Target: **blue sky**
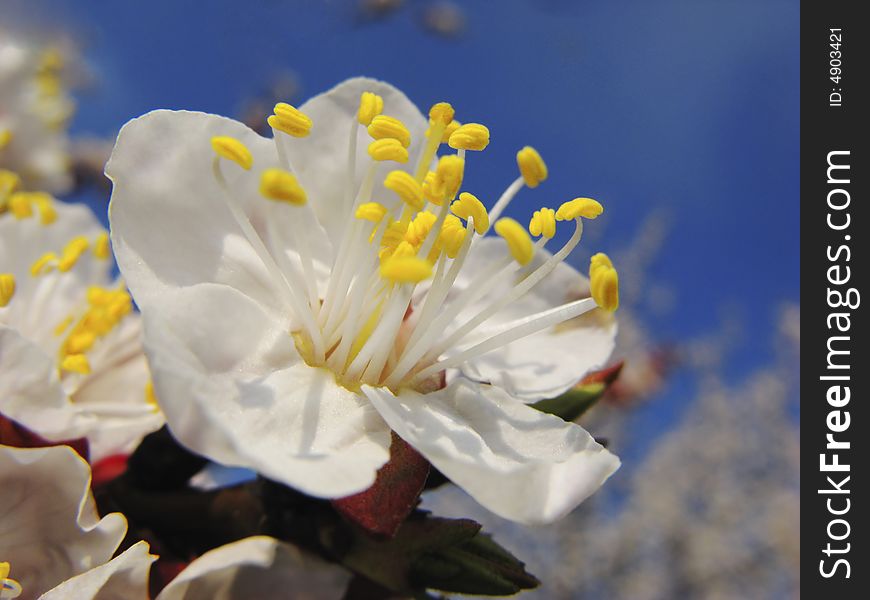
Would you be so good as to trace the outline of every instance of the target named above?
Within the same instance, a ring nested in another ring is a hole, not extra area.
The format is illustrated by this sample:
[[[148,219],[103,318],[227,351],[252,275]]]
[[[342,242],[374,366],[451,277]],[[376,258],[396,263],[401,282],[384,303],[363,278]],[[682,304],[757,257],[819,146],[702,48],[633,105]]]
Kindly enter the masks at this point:
[[[438,38],[420,27],[419,12],[430,3],[406,0],[404,8],[385,19],[364,23],[356,18],[354,2],[325,1],[249,0],[119,2],[115,0],[10,0],[43,22],[74,29],[101,84],[82,98],[73,133],[113,134],[129,119],[154,108],[188,108],[231,115],[279,69],[293,69],[299,76],[303,98],[328,88],[348,76],[363,74],[389,80],[424,107],[442,99],[453,102],[460,120],[482,122],[492,129],[491,148],[471,161],[465,187],[491,202],[516,175],[514,153],[526,143],[537,147],[549,163],[551,178],[538,189],[522,194],[508,212],[524,221],[539,205],[553,206],[576,196],[593,196],[606,205],[605,234],[576,258],[578,264],[596,250],[613,251],[625,245],[649,215],[665,213],[672,225],[652,274],[676,290],[675,309],[650,321],[660,339],[677,340],[716,329],[722,307],[736,307],[745,320],[746,339],[729,364],[730,371],[742,374],[770,356],[768,342],[779,305],[799,299],[799,2],[779,0],[629,0],[621,1],[517,0],[460,2],[468,21],[465,35],[457,39]]]

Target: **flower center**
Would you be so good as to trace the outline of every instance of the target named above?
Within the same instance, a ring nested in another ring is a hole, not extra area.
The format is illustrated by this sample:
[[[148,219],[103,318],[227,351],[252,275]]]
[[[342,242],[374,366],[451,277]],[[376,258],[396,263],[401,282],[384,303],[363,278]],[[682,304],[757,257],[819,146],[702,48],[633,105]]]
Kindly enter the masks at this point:
[[[230,137],[213,137],[214,175],[225,192],[224,199],[232,215],[268,270],[282,286],[282,293],[302,326],[292,333],[298,352],[309,365],[331,369],[340,383],[352,389],[361,385],[426,388],[448,368],[456,366],[509,343],[574,318],[598,306],[614,311],[618,304],[618,277],[607,256],[598,253],[590,265],[592,296],[483,330],[483,326],[497,313],[532,290],[564,260],[581,240],[584,219],[595,219],[603,210],[599,203],[586,197],[563,203],[558,210],[542,208],[532,215],[528,230],[510,218],[497,218],[523,187],[535,187],[547,177],[547,169],[538,152],[527,146],[516,155],[520,174],[488,212],[477,196],[461,190],[468,151],[482,151],[489,143],[489,130],[481,124],[458,124],[451,105],[439,102],[429,111],[430,123],[413,170],[393,169],[382,183],[393,196],[373,200],[377,167],[382,162],[408,163],[411,134],[400,120],[381,114],[384,100],[369,92],[362,94],[358,115],[350,126],[342,212],[347,215],[323,295],[319,294],[310,241],[302,218],[290,218],[296,253],[271,252],[228,188],[221,168],[224,160],[251,171],[254,158],[242,142]],[[314,124],[297,109],[281,103],[269,119],[281,168],[268,168],[260,171],[260,193],[267,199],[286,205],[279,210],[310,211],[309,199],[294,175],[285,146],[289,137],[306,138]],[[456,283],[475,245],[491,226],[506,244],[505,258],[492,263],[470,284],[461,289]],[[574,233],[561,249],[532,266],[534,257],[555,234],[557,221],[574,221]],[[365,127],[372,140],[368,147],[369,160],[358,188],[354,188],[359,127]],[[440,157],[430,171],[441,143],[446,143],[457,152]],[[506,280],[514,282],[509,292],[494,297],[493,289]]]

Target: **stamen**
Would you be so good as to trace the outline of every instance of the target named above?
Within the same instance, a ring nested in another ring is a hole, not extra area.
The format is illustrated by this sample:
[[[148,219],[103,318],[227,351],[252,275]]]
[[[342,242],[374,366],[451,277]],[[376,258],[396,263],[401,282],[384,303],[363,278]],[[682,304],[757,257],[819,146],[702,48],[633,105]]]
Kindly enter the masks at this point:
[[[62,272],[67,272],[74,266],[90,245],[87,239],[83,236],[78,236],[69,242],[64,248],[60,259],[57,265],[58,270]]]
[[[469,123],[458,127],[449,137],[448,144],[451,148],[465,150],[482,151],[488,146],[490,139],[490,133],[487,127],[483,125],[475,123]]]
[[[56,254],[52,252],[48,252],[44,254],[32,264],[30,270],[31,276],[37,276],[48,272],[55,268],[58,258]]]
[[[110,256],[110,249],[109,234],[105,232],[98,235],[93,244],[92,251],[95,257],[102,260],[107,260]]]
[[[595,308],[596,304],[591,298],[585,298],[551,309],[543,311],[537,314],[512,321],[500,328],[500,332],[473,346],[451,357],[428,366],[415,375],[414,380],[421,381],[444,369],[456,366],[468,360],[482,355],[540,331],[544,330],[581,315]]]
[[[362,92],[358,112],[358,121],[360,125],[369,126],[374,118],[382,113],[384,104],[383,98],[380,96],[371,92]]]
[[[604,211],[603,206],[598,202],[590,198],[574,198],[576,199],[563,203],[555,214],[555,220],[562,221],[572,220],[578,218],[594,219]]]
[[[282,132],[294,137],[304,137],[308,136],[313,124],[310,118],[294,107],[286,103],[277,103],[274,108],[274,114],[266,119],[269,126]]]
[[[10,273],[0,273],[0,308],[7,307],[16,290],[16,283],[15,276]]]
[[[452,204],[450,208],[451,212],[458,217],[467,221],[468,219],[473,218],[475,231],[480,235],[484,235],[489,228],[489,217],[485,207],[481,201],[471,193],[464,192],[459,195],[459,199]]]
[[[61,365],[61,370],[86,375],[91,372],[90,364],[87,358],[84,354],[70,354],[63,358]]]
[[[294,175],[280,168],[269,168],[264,170],[261,176],[260,193],[265,197],[272,200],[283,202],[298,206],[304,205],[307,200],[306,194]]]
[[[440,158],[436,169],[433,188],[442,191],[445,198],[452,201],[458,192],[463,180],[464,174],[465,161],[456,155],[448,155]]]
[[[591,258],[589,274],[592,297],[597,305],[607,311],[614,312],[619,307],[618,275],[608,256],[603,253],[598,253]]]
[[[549,208],[544,207],[539,210],[535,211],[529,223],[529,232],[536,237],[542,236],[548,239],[552,239],[555,235],[557,218],[554,210]]]
[[[404,124],[398,119],[384,115],[377,115],[371,122],[367,128],[369,135],[376,140],[380,139],[391,138],[399,140],[402,145],[406,148],[410,147],[411,137],[410,132]]]
[[[454,112],[453,108],[449,103],[441,102],[432,106],[429,113],[430,123],[426,144],[419,158],[414,174],[415,179],[421,184],[434,158],[446,129],[453,120]]]
[[[517,163],[522,176],[527,186],[531,188],[535,188],[548,177],[548,171],[546,165],[538,152],[530,146],[526,146],[517,153]]]
[[[10,571],[10,566],[8,562],[0,562],[0,597],[4,600],[18,598],[23,592],[23,588],[19,582],[9,577]]]
[[[385,138],[373,141],[368,148],[368,152],[372,159],[376,161],[393,161],[401,163],[406,163],[409,157],[407,149],[402,144],[399,140],[392,138]]]
[[[57,217],[57,212],[53,205],[53,199],[49,194],[42,192],[33,192],[31,195],[31,200],[35,205],[40,216],[40,222],[44,225],[48,225],[56,221]]]
[[[360,205],[357,209],[355,214],[355,218],[369,221],[373,223],[379,223],[383,218],[387,211],[387,208],[378,202],[369,202]]]
[[[501,218],[494,226],[496,233],[504,239],[512,256],[519,264],[524,266],[530,262],[534,254],[534,246],[529,236],[524,228],[516,221],[510,218]]]
[[[524,184],[524,180],[522,176],[520,176],[510,184],[489,212],[489,216],[490,222],[497,221],[504,210],[522,188]]]
[[[384,186],[394,192],[410,207],[417,212],[424,207],[422,186],[407,172],[399,170],[394,170],[389,173],[384,182]]]
[[[10,129],[4,128],[0,130],[0,150],[4,149],[12,142],[14,135]]]
[[[243,143],[236,139],[228,136],[215,136],[211,138],[212,148],[218,156],[234,162],[247,171],[252,167],[253,161],[252,155],[248,149]]]
[[[223,192],[224,203],[233,218],[271,276],[273,280],[283,283],[283,290],[286,302],[294,307],[313,343],[315,355],[321,360],[324,355],[323,341],[319,330],[316,326],[311,311],[305,309],[305,305],[295,294],[286,274],[277,264],[251,223],[247,216],[231,196],[230,190],[221,170],[220,158],[224,156],[216,147],[217,156],[213,160],[213,174]],[[220,148],[232,147],[237,151],[238,147],[231,143],[221,142]],[[235,142],[234,138],[225,138]],[[245,164],[239,163],[244,168]],[[247,151],[240,142],[242,148]]]
[[[20,176],[15,172],[3,169],[0,169],[0,211],[2,211],[6,206],[7,197],[18,189],[21,183]]]
[[[381,277],[394,283],[418,283],[431,277],[432,275],[432,266],[428,261],[418,258],[413,255],[397,256],[392,257],[383,263],[380,268]]]
[[[9,197],[7,202],[8,208],[16,219],[20,220],[34,216],[31,199],[31,194],[24,192],[14,192]]]

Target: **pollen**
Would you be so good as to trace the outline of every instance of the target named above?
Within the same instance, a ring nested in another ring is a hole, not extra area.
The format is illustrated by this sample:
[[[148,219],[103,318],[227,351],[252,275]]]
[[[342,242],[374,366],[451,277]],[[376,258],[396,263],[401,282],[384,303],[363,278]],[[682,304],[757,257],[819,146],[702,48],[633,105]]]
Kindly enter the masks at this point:
[[[542,236],[548,239],[553,239],[556,229],[556,214],[554,209],[544,207],[534,212],[529,224],[529,231],[531,235],[537,237]]]
[[[432,265],[426,260],[412,256],[403,256],[399,257],[393,257],[383,263],[380,268],[381,277],[395,283],[418,283],[427,279],[432,276]]]
[[[437,245],[447,254],[448,258],[456,258],[465,240],[466,234],[466,230],[459,218],[452,215],[447,216],[440,232]]]
[[[259,190],[262,195],[267,198],[274,201],[283,202],[298,206],[304,205],[307,200],[306,194],[294,175],[280,168],[268,168],[262,172]]]
[[[619,305],[618,274],[608,256],[603,253],[598,253],[591,257],[589,273],[591,292],[593,298],[597,305],[605,310],[612,312],[616,311]]]
[[[463,125],[458,121],[454,119],[445,127],[444,132],[441,139],[441,143],[448,143],[451,135],[458,129]],[[430,134],[429,130],[427,130],[427,136]]]
[[[406,163],[409,158],[408,151],[399,140],[392,138],[386,138],[373,141],[368,148],[368,152],[374,161],[393,161],[401,163]]]
[[[11,300],[16,290],[16,283],[15,276],[10,273],[0,273],[0,308],[7,306]]]
[[[386,207],[377,202],[368,202],[360,205],[357,209],[355,215],[356,219],[366,220],[375,223],[379,223],[387,211]]]
[[[463,180],[465,161],[456,155],[448,155],[440,158],[436,170],[433,185],[436,190],[442,190],[444,198],[452,200],[458,192]]]
[[[384,182],[384,186],[388,189],[396,193],[406,204],[414,210],[418,211],[422,209],[424,205],[423,187],[417,182],[412,175],[404,171],[394,170],[389,173]]]
[[[546,165],[538,152],[530,146],[526,146],[517,153],[517,163],[521,174],[526,185],[530,188],[535,188],[543,181],[547,179],[548,173]]]
[[[507,244],[509,251],[515,260],[521,265],[527,265],[533,257],[534,253],[534,246],[526,230],[516,221],[510,218],[505,217],[496,222],[494,228],[497,234],[503,238]]]
[[[482,235],[489,229],[489,221],[488,214],[484,205],[477,197],[468,192],[464,192],[459,195],[459,199],[452,203],[450,209],[452,213],[458,217],[467,221],[470,217],[473,218],[473,225],[477,234]]]
[[[359,124],[365,126],[369,126],[374,118],[382,113],[384,104],[383,98],[380,96],[371,92],[362,92],[357,116]]]
[[[11,130],[5,128],[0,130],[0,150],[5,148],[12,142],[13,138],[13,134]]]
[[[428,211],[424,211],[417,214],[415,218],[410,223],[404,235],[404,240],[413,246],[415,249],[420,247],[426,238],[437,219],[436,215]]]
[[[468,123],[457,128],[449,137],[448,144],[451,148],[478,151],[484,150],[488,145],[490,141],[490,133],[488,128],[482,124],[474,123]]]
[[[562,204],[556,213],[555,220],[562,221],[572,220],[578,218],[594,219],[603,213],[603,206],[598,202],[590,198],[575,198],[575,199]]]
[[[229,136],[215,136],[211,138],[211,144],[215,153],[220,157],[234,162],[246,170],[250,170],[253,164],[253,158],[249,150],[241,141]]]
[[[433,105],[430,109],[429,114],[429,118],[432,123],[436,125],[440,125],[445,127],[449,125],[454,118],[455,112],[451,104],[444,102],[440,102]]]
[[[90,374],[91,368],[88,358],[83,354],[71,354],[64,357],[61,362],[61,369],[64,371],[72,372],[84,375]]]
[[[56,267],[58,260],[58,258],[56,254],[52,252],[48,252],[44,254],[31,265],[30,272],[33,277],[49,272]]]
[[[375,139],[393,138],[399,140],[406,149],[410,146],[411,138],[410,132],[404,124],[398,119],[384,115],[378,115],[373,118],[372,122],[368,125],[367,130],[371,137]]]
[[[88,248],[90,244],[85,236],[77,236],[70,241],[64,248],[57,265],[58,270],[62,272],[67,272],[76,264],[81,256]]]
[[[103,232],[97,236],[93,243],[92,250],[95,257],[102,260],[107,260],[110,256],[110,247],[109,236],[107,232]]]
[[[422,185],[423,195],[426,200],[434,204],[439,206],[443,204],[444,198],[443,190],[437,189],[436,173],[433,171],[428,171],[425,177]]]
[[[274,114],[267,119],[268,124],[273,128],[283,132],[294,137],[305,137],[309,135],[313,124],[312,120],[306,115],[291,105],[283,102],[275,105],[274,110]]]

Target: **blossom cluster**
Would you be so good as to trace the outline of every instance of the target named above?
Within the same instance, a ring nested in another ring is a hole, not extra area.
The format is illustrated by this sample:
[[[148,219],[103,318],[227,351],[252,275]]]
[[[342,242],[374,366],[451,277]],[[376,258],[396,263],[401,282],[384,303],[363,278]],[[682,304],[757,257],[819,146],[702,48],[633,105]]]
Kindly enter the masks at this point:
[[[536,188],[549,176],[537,150],[527,146],[517,153],[518,176],[491,206],[463,187],[466,164],[489,144],[490,132],[483,124],[458,122],[451,104],[436,102],[425,117],[400,91],[380,81],[356,77],[298,107],[279,102],[267,120],[271,139],[225,117],[186,111],[154,111],[126,124],[105,169],[113,185],[108,234],[86,207],[60,202],[36,184],[17,152],[22,122],[4,96],[0,121],[7,143],[0,150],[0,417],[24,427],[57,448],[24,449],[0,445],[0,579],[5,597],[94,597],[111,589],[145,598],[151,554],[143,541],[114,556],[128,528],[121,513],[98,515],[91,493],[91,466],[96,474],[135,451],[145,436],[165,425],[183,447],[219,467],[240,467],[307,497],[332,500],[338,508],[374,489],[397,459],[397,439],[428,469],[430,465],[492,513],[523,524],[558,521],[597,489],[619,467],[619,460],[578,425],[536,406],[571,389],[592,371],[604,367],[614,347],[619,277],[607,254],[593,254],[585,277],[565,261],[582,239],[584,225],[605,210],[595,199],[579,197],[531,212],[527,226],[501,214],[524,188]],[[349,575],[272,537],[258,536],[219,547],[192,561],[157,598],[193,597],[242,578],[249,598],[258,586],[290,586],[301,577],[313,582],[319,598],[342,597]],[[572,232],[563,246],[549,251],[561,226]],[[16,56],[0,46],[0,76]],[[73,439],[84,443],[83,459],[62,443]],[[58,67],[47,54],[36,71],[42,74]],[[417,502],[419,486],[411,496],[403,519]]]

